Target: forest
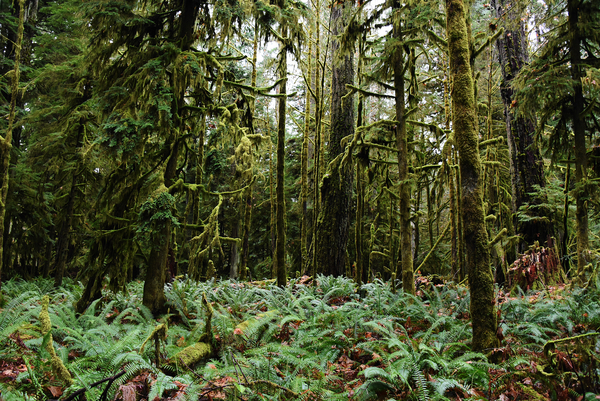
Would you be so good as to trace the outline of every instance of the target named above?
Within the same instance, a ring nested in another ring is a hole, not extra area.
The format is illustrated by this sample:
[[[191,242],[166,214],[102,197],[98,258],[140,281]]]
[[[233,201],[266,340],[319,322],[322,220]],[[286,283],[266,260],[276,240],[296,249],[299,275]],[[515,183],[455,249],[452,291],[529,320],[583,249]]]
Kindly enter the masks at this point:
[[[356,0],[0,0],[0,400],[396,400],[600,400],[600,202],[600,2],[593,0]]]

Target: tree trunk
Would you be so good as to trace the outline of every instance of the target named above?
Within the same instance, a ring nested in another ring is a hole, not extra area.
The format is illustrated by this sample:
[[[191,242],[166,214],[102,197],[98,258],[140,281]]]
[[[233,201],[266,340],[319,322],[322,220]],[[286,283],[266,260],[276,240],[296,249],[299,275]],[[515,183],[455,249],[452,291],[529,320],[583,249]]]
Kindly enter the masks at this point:
[[[316,231],[316,253],[317,271],[329,275],[342,276],[345,272],[346,254],[350,223],[353,171],[351,164],[340,166],[341,156],[344,150],[340,142],[343,137],[355,135],[354,106],[352,97],[341,99],[348,91],[345,85],[353,83],[354,75],[354,61],[352,53],[345,55],[341,54],[339,41],[335,38],[332,43],[333,64],[332,68],[331,113],[331,128],[328,146],[328,170],[321,183],[321,206]],[[346,1],[339,4],[334,5],[331,12],[332,26],[332,32],[334,36],[342,33],[352,10],[352,2]]]
[[[280,95],[278,107],[279,111],[278,120],[278,127],[276,179],[276,237],[275,260],[278,286],[285,286],[287,282],[287,276],[285,262],[285,193],[284,189],[285,173],[285,145],[286,123],[287,67],[287,51],[286,46],[282,43],[280,66],[280,77],[282,81],[279,85],[279,93]],[[281,28],[281,37],[287,38],[287,29],[284,23]]]
[[[461,180],[461,210],[466,250],[466,260],[471,296],[470,310],[471,314],[473,334],[472,348],[476,351],[489,351],[497,345],[496,331],[497,327],[496,323],[493,275],[490,268],[489,259],[488,237],[484,219],[481,173],[481,166],[478,143],[476,104],[474,96],[474,85],[470,61],[469,38],[466,20],[466,12],[463,0],[447,0],[447,32],[452,80],[454,84],[452,93],[453,123],[459,153]]]
[[[586,265],[590,262],[589,245],[589,229],[587,203],[588,192],[586,188],[587,174],[587,161],[585,131],[585,122],[582,116],[584,109],[584,100],[581,79],[583,75],[581,53],[581,34],[579,25],[579,1],[573,0],[568,0],[567,4],[570,39],[570,47],[571,75],[574,89],[571,115],[574,135],[575,175],[576,187],[574,194],[576,206],[577,240],[577,274],[579,281],[583,283]]]
[[[67,258],[67,254],[70,236],[69,235],[71,228],[78,181],[78,173],[75,171],[72,178],[72,182],[67,204],[65,210],[65,215],[58,235],[56,255],[56,261],[54,267],[54,279],[55,277],[54,287],[61,287]]]
[[[170,220],[166,219],[163,226],[154,234],[152,248],[149,256],[145,282],[143,292],[143,305],[149,308],[154,315],[159,314],[165,311],[166,298],[164,294],[164,286],[166,278],[166,270],[172,231],[172,225]],[[176,137],[173,140],[172,151],[167,164],[164,175],[164,184],[167,188],[173,184],[175,176],[180,146],[179,142]]]
[[[12,136],[14,125],[17,99],[18,95],[18,87],[20,76],[20,62],[24,28],[24,0],[19,0],[19,21],[15,53],[15,57],[11,82],[11,100],[9,108],[9,120],[7,132],[5,137],[0,139],[0,236],[0,244],[3,244],[5,235],[5,226],[6,204],[9,185],[9,175],[10,155],[12,147]],[[1,279],[3,255],[4,246],[0,246],[0,290],[2,281]]]
[[[396,52],[394,59],[394,73],[396,124],[396,144],[398,151],[398,167],[400,187],[400,198],[399,202],[400,216],[400,244],[401,266],[400,271],[402,278],[402,285],[405,292],[411,294],[415,294],[415,288],[413,268],[412,237],[412,230],[410,220],[410,185],[408,171],[408,141],[405,112],[406,108],[405,100],[404,61],[403,46],[399,45],[395,46]],[[394,39],[398,41],[403,41],[403,35],[400,18],[394,22],[393,33]]]
[[[231,279],[239,279],[240,252],[240,248],[237,241],[231,244],[229,262],[230,266],[230,270],[229,275]],[[232,238],[239,238],[240,227],[242,223],[241,217],[239,218],[236,212],[236,216],[234,216],[234,220],[231,235]],[[245,211],[245,202],[244,201],[240,202],[240,210],[243,208]]]
[[[300,271],[303,272],[307,271],[308,264],[308,239],[309,219],[307,210],[309,186],[308,183],[308,152],[310,131],[311,107],[311,92],[307,87],[305,102],[305,121],[301,154],[301,244],[301,266]],[[307,54],[308,58],[306,76],[307,81],[306,86],[310,85],[312,73],[312,30],[309,30],[308,42],[309,42]]]
[[[531,219],[527,221],[519,221],[516,214],[521,206],[529,204],[533,205],[543,203],[545,199],[531,194],[536,192],[535,186],[545,187],[544,167],[538,144],[535,140],[535,122],[530,118],[519,116],[514,112],[512,81],[517,75],[523,66],[528,63],[527,40],[524,29],[524,23],[520,20],[521,15],[516,11],[518,7],[509,0],[492,0],[492,5],[495,9],[497,18],[504,18],[507,22],[506,32],[497,39],[498,58],[503,79],[501,87],[501,96],[503,100],[510,162],[510,169],[512,192],[512,210],[514,217],[513,225],[518,233],[522,234],[523,242],[517,251],[522,252],[537,240],[542,244],[551,242],[552,230],[551,224],[542,219]],[[543,216],[548,215],[541,210],[531,209],[536,216]]]

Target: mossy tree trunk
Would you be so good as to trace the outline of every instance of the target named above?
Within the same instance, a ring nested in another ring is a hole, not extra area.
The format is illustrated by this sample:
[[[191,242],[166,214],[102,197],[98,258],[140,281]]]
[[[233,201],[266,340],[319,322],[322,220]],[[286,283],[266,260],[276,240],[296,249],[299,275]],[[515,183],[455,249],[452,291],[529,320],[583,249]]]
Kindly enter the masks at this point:
[[[252,216],[253,194],[252,185],[247,190],[244,197],[244,206],[245,204],[242,238],[242,251],[240,269],[240,280],[245,280],[249,275],[247,270],[247,266],[249,255],[249,240]],[[258,19],[255,19],[255,31],[253,43],[252,71],[251,78],[251,86],[256,88],[257,78],[257,65],[258,43],[259,39],[258,34],[259,25],[258,24]],[[255,102],[252,102],[252,111],[254,114],[256,107]],[[250,151],[252,152],[252,146]]]
[[[510,159],[510,169],[512,192],[512,212],[515,216],[513,224],[517,232],[523,235],[523,243],[519,248],[520,253],[536,240],[542,244],[551,241],[552,227],[545,219],[529,219],[525,221],[519,221],[515,215],[521,206],[529,204],[539,204],[545,201],[540,196],[532,195],[536,191],[535,187],[545,188],[545,181],[543,159],[540,153],[539,147],[535,139],[535,122],[530,118],[516,114],[513,102],[514,98],[514,91],[511,85],[512,81],[529,59],[527,51],[527,40],[521,16],[517,11],[518,7],[507,0],[493,0],[491,5],[495,8],[497,18],[506,20],[504,35],[500,36],[497,42],[498,57],[502,74],[501,95],[504,106],[508,147]],[[541,216],[546,214],[537,210],[536,215]]]
[[[305,117],[303,137],[301,153],[301,239],[301,272],[307,271],[308,264],[308,231],[310,226],[308,212],[307,208],[308,204],[308,194],[309,190],[308,177],[308,156],[309,140],[311,128],[311,92],[307,87],[305,102]],[[312,67],[312,31],[309,27],[308,46],[307,56],[308,58],[306,72],[307,86],[311,85]]]
[[[574,0],[568,0],[567,4],[570,45],[570,60],[571,76],[574,90],[572,104],[573,108],[571,114],[574,137],[575,175],[576,187],[574,194],[576,205],[577,245],[577,275],[581,283],[584,279],[585,269],[590,260],[589,247],[589,229],[587,200],[588,194],[587,187],[587,160],[585,132],[586,128],[583,116],[584,108],[584,99],[581,79],[583,75],[583,62],[581,56],[582,46],[579,10],[580,1]]]
[[[151,248],[149,256],[143,292],[143,305],[149,308],[154,315],[166,312],[165,311],[166,298],[164,294],[164,286],[166,279],[166,271],[172,232],[172,223],[170,219],[164,219],[161,225],[153,234]],[[164,175],[164,183],[167,188],[173,184],[176,172],[177,162],[180,146],[176,136],[173,140],[172,152],[167,163]]]
[[[19,0],[18,4],[19,12],[19,20],[16,44],[15,45],[15,56],[11,81],[11,99],[9,109],[8,128],[4,138],[0,137],[0,288],[2,283],[1,279],[4,245],[3,247],[4,239],[7,234],[5,222],[7,196],[9,187],[9,170],[12,145],[13,131],[14,126],[18,93],[18,88],[20,77],[20,67],[21,51],[23,43],[24,27],[24,16],[25,0]]]
[[[447,33],[452,81],[454,85],[452,93],[453,125],[458,147],[461,178],[461,214],[463,225],[467,268],[471,298],[470,310],[471,314],[473,334],[472,348],[476,351],[489,351],[497,345],[496,331],[497,327],[495,310],[494,283],[489,261],[490,255],[484,218],[481,173],[481,165],[478,142],[476,107],[473,77],[470,62],[469,37],[466,16],[466,3],[462,0],[446,0],[447,18]]]
[[[274,262],[276,267],[277,286],[285,286],[287,282],[287,276],[285,262],[285,247],[286,243],[285,232],[285,193],[284,189],[285,173],[285,149],[287,89],[287,47],[285,43],[282,43],[281,48],[279,71],[281,82],[279,85],[278,116],[277,154],[276,173],[276,233],[275,256]],[[281,27],[281,37],[287,40],[287,29],[284,23]]]
[[[410,183],[408,171],[408,141],[406,121],[405,86],[404,74],[405,64],[403,46],[399,44],[394,47],[395,51],[393,59],[394,67],[394,77],[396,124],[396,146],[398,150],[398,177],[400,185],[399,213],[400,221],[400,247],[401,263],[398,275],[401,274],[403,290],[407,293],[414,294],[415,290],[413,267],[412,238],[412,231],[410,217]],[[394,18],[393,35],[395,40],[401,43],[404,38],[401,18]],[[400,6],[396,5],[395,12],[399,12]]]
[[[341,98],[349,92],[345,85],[353,84],[354,76],[354,60],[353,53],[344,54],[336,35],[343,33],[353,8],[351,1],[344,1],[333,6],[331,13],[332,33],[334,37],[331,48],[333,56],[331,94],[331,126],[327,158],[329,167],[327,173],[323,178],[321,184],[321,207],[316,229],[316,265],[317,271],[328,275],[340,276],[345,274],[347,244],[350,226],[353,168],[349,163],[342,166],[340,162],[344,149],[339,141],[346,136],[353,137],[355,129],[353,97]]]

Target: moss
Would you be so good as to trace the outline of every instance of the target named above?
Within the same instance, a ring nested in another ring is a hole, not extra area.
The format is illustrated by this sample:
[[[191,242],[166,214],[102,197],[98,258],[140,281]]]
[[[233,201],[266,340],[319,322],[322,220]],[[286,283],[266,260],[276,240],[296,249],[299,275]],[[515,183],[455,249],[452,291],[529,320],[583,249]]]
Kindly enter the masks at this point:
[[[460,177],[461,201],[460,205],[466,254],[466,263],[471,294],[470,312],[473,324],[473,339],[472,348],[476,351],[483,351],[495,348],[498,343],[496,335],[497,324],[495,310],[494,281],[489,262],[490,256],[484,213],[480,157],[479,153],[474,85],[470,63],[469,30],[467,24],[466,8],[463,0],[447,0],[447,27],[451,74],[454,85],[452,94],[453,116],[453,124],[460,157]]]
[[[47,295],[43,297],[42,302],[42,309],[39,316],[40,323],[41,327],[41,331],[43,335],[46,335],[51,329],[51,322],[49,316],[48,310],[49,304],[49,296]]]
[[[46,347],[47,352],[50,354],[51,360],[50,362],[53,373],[56,379],[70,386],[73,382],[71,375],[61,359],[56,354],[53,343],[53,338],[51,333],[51,322],[48,311],[49,305],[49,296],[47,295],[42,298],[42,309],[39,316],[42,336],[49,335]]]
[[[186,366],[190,367],[197,364],[203,360],[209,358],[213,352],[213,348],[210,343],[198,342],[194,344],[183,349],[173,356],[172,360],[172,364],[179,365],[179,364],[183,365],[182,368]]]

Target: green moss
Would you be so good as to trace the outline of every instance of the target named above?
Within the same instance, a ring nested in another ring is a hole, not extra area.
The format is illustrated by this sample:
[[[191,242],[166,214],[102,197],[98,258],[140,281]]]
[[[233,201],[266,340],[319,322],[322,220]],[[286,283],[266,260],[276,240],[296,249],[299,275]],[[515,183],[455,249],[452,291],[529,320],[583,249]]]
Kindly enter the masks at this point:
[[[211,356],[213,352],[212,346],[209,343],[199,342],[194,344],[183,349],[173,356],[172,360],[172,364],[186,366],[190,367]]]
[[[483,196],[478,139],[475,94],[472,72],[470,64],[469,35],[465,5],[463,0],[447,0],[447,27],[451,74],[454,85],[452,94],[453,124],[460,157],[460,206],[466,255],[466,263],[471,294],[470,312],[473,324],[473,350],[478,351],[491,350],[497,346],[494,282],[489,262],[490,256],[483,204]]]
[[[51,358],[51,365],[52,371],[56,379],[70,386],[73,382],[71,375],[61,359],[56,354],[54,347],[52,334],[49,334],[49,338],[47,342],[46,349]],[[47,295],[42,298],[42,309],[39,316],[42,336],[44,336],[50,333],[52,326],[48,311],[49,305],[49,296]]]

